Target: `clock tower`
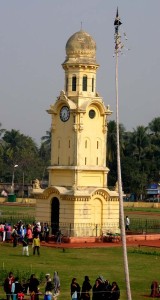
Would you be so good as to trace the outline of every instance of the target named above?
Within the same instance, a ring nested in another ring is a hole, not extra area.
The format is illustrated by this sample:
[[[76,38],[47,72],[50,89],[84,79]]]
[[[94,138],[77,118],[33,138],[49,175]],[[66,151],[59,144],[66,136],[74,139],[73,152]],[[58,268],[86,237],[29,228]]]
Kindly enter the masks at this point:
[[[96,73],[99,66],[96,60],[96,44],[94,40],[87,32],[81,30],[71,36],[67,42],[66,47],[66,57],[62,66],[64,70],[65,80],[64,88],[61,92],[55,103],[51,105],[47,112],[51,115],[51,164],[48,168],[49,174],[49,184],[47,189],[43,193],[36,196],[37,200],[36,218],[40,220],[51,224],[53,232],[60,228],[64,234],[72,236],[93,236],[101,234],[102,231],[112,230],[117,232],[119,225],[119,201],[117,191],[110,191],[107,186],[107,177],[109,169],[106,166],[106,155],[107,147],[106,143],[107,135],[107,123],[108,117],[111,113],[109,106],[105,106],[103,100],[96,91]]]

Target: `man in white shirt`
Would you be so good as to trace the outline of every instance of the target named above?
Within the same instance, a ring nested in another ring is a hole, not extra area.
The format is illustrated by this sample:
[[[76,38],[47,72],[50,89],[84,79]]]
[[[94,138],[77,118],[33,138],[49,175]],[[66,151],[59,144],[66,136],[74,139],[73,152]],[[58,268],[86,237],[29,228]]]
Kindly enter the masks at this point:
[[[128,216],[126,216],[126,230],[127,230],[131,229],[129,228],[130,224],[130,220]]]

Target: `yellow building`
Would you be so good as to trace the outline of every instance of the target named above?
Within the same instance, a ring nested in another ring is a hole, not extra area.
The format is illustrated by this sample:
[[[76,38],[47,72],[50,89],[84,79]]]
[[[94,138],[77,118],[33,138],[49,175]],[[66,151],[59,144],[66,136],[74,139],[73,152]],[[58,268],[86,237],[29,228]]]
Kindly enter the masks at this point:
[[[65,235],[75,236],[93,236],[100,235],[102,231],[112,230],[114,232],[118,232],[119,222],[119,201],[117,191],[110,191],[107,186],[107,177],[109,169],[106,166],[106,152],[107,122],[108,116],[112,113],[107,105],[107,108],[102,99],[96,91],[96,73],[99,66],[96,61],[96,43],[90,35],[82,30],[71,36],[67,42],[66,47],[66,58],[62,66],[64,70],[65,80],[64,88],[55,102],[47,112],[51,115],[52,120],[51,125],[51,131],[52,135],[51,144],[51,166],[48,168],[49,172],[49,183],[48,188],[41,193],[36,194],[37,203],[36,210],[36,219],[40,221],[50,223],[54,233],[59,227]]]

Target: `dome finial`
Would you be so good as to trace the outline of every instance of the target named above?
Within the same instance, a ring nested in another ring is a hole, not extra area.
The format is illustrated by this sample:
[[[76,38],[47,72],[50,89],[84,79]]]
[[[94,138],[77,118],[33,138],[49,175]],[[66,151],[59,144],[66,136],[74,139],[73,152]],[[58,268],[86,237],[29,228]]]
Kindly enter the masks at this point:
[[[70,62],[71,60],[75,61],[75,57],[78,63],[84,63],[97,64],[96,61],[96,43],[92,37],[86,32],[82,30],[80,30],[72,35],[68,40],[66,44],[66,58],[65,62]]]
[[[83,30],[82,27],[82,20],[81,23],[81,30],[80,28],[81,32]]]

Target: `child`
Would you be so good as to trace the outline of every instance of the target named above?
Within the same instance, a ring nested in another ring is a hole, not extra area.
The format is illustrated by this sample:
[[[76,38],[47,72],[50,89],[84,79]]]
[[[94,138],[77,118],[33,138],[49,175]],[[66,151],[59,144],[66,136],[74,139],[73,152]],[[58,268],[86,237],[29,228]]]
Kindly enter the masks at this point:
[[[40,250],[39,252],[40,248],[40,240],[38,235],[36,235],[33,239],[33,245],[32,243],[33,250],[33,254],[34,256],[37,249],[37,254],[40,255]]]
[[[28,244],[29,244],[28,236],[26,233],[23,239],[22,238],[22,243],[23,247],[22,254],[23,256],[26,252],[26,256],[29,256]]]

